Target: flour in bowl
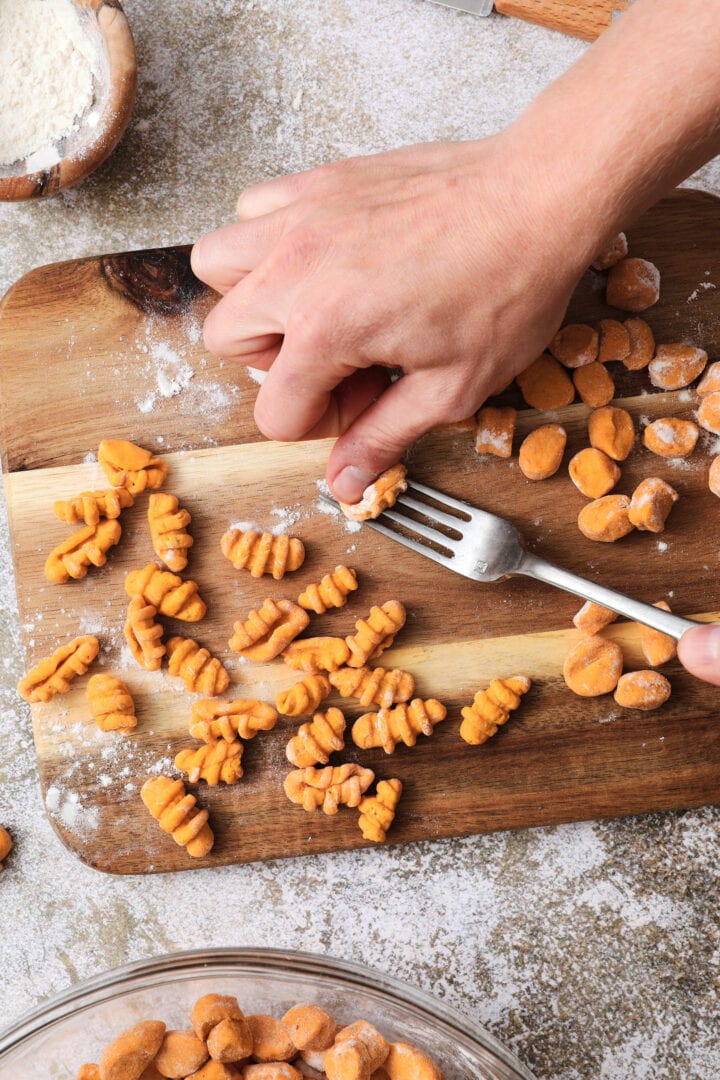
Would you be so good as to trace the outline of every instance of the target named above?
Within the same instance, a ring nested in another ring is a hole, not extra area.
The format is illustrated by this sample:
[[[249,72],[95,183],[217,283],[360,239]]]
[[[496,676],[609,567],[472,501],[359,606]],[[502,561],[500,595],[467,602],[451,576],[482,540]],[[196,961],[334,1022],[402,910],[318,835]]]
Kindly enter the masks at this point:
[[[49,167],[61,158],[57,143],[77,129],[79,117],[92,105],[94,97],[93,77],[99,66],[98,52],[71,0],[0,0],[0,163],[9,164],[24,160],[28,169]]]

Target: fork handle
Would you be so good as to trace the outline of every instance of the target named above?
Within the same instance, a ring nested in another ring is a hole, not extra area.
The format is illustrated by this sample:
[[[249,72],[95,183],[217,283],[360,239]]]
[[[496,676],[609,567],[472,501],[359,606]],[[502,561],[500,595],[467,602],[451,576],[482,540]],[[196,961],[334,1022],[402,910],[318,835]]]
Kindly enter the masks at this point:
[[[522,559],[514,572],[530,576],[600,605],[679,640],[686,631],[701,624],[695,621],[683,618],[654,606],[632,598],[574,574],[528,552],[524,552]]]

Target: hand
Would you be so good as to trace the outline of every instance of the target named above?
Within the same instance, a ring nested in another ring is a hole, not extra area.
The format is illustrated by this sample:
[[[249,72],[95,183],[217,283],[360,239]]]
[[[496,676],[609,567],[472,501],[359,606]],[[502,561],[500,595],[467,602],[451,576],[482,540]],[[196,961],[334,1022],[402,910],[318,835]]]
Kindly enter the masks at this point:
[[[574,284],[605,236],[570,236],[549,184],[509,133],[479,142],[427,144],[335,164],[258,185],[240,196],[237,222],[200,238],[192,253],[194,272],[223,296],[205,320],[204,337],[209,351],[268,371],[257,398],[254,417],[264,435],[280,441],[339,435],[328,465],[328,480],[336,497],[350,503],[419,436],[437,424],[463,419],[539,354],[559,326]],[[400,367],[404,377],[391,384],[388,372]]]
[[[691,674],[711,684],[720,686],[720,625],[709,624],[686,631],[678,643],[678,657],[683,665]]]

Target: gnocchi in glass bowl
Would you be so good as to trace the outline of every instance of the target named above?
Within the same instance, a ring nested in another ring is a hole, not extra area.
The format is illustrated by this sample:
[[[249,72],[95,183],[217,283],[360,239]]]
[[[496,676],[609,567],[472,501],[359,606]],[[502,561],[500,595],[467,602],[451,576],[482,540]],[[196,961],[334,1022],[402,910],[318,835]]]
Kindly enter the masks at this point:
[[[313,1003],[331,1014],[342,1026],[362,1018],[377,1027],[388,1040],[410,1042],[428,1053],[442,1070],[445,1080],[533,1080],[532,1074],[489,1033],[437,999],[394,978],[357,964],[303,953],[260,949],[216,949],[177,953],[129,964],[84,982],[53,998],[0,1034],[0,1080],[74,1080],[82,1063],[98,1061],[103,1050],[120,1032],[146,1019],[160,1019],[170,1028],[188,1028],[190,1012],[195,1000],[209,993],[233,995],[246,1013],[264,1013],[279,1017],[297,1003]]]

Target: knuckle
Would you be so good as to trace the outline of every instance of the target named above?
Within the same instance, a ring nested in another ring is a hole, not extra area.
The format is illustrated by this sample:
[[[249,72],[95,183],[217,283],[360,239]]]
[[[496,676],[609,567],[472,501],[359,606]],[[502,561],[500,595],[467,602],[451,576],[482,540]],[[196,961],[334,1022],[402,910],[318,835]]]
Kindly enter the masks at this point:
[[[330,308],[328,301],[321,303],[313,303],[307,302],[297,307],[291,313],[287,321],[286,335],[288,342],[292,344],[293,350],[303,355],[309,352],[319,351],[329,335],[329,328],[332,324]]]

